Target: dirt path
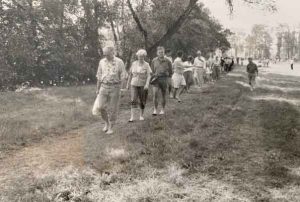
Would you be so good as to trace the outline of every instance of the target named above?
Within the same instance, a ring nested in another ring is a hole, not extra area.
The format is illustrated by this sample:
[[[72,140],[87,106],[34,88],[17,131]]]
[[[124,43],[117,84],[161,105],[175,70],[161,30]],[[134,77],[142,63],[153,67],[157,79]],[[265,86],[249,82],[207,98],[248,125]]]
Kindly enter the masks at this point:
[[[48,138],[43,141],[40,144],[25,148],[3,159],[0,163],[0,182],[1,186],[8,185],[13,182],[20,177],[25,177],[28,175],[32,175],[36,176],[46,172],[49,170],[63,166],[70,165],[81,166],[83,165],[82,150],[82,131],[78,130],[69,133],[63,136],[56,138]]]
[[[103,123],[96,123],[74,131],[71,131],[59,137],[52,137],[46,138],[41,142],[32,146],[27,147],[7,156],[0,160],[0,189],[10,185],[16,181],[16,179],[20,179],[27,176],[38,176],[51,170],[65,167],[71,165],[75,167],[80,168],[87,164],[94,164],[99,168],[99,164],[103,164],[104,159],[99,157],[99,155],[103,155],[103,152],[109,153],[106,148],[115,148],[124,146],[124,142],[117,140],[119,136],[108,136],[102,133]],[[128,118],[130,115],[130,110],[121,108],[116,132],[120,132],[125,125],[132,126],[127,124]],[[145,113],[147,118],[151,117],[152,103],[149,101],[149,106]],[[177,103],[175,100],[170,100],[167,107],[170,109],[174,108]],[[89,146],[91,145],[95,145],[95,140],[100,145],[106,145],[105,148],[101,148],[101,151],[97,148]],[[210,87],[212,85],[204,85],[202,89],[195,89],[200,92]],[[183,101],[188,98],[186,96]],[[128,94],[130,92],[124,92]]]

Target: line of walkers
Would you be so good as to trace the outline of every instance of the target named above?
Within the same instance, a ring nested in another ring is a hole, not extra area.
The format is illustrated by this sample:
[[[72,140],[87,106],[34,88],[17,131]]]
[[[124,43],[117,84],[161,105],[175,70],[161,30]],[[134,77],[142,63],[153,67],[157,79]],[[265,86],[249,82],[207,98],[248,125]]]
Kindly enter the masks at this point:
[[[153,88],[154,109],[152,115],[157,117],[158,113],[159,98],[161,101],[161,106],[160,115],[164,115],[168,95],[179,102],[181,102],[180,95],[184,92],[188,92],[193,84],[199,88],[206,82],[213,82],[219,79],[221,71],[225,71],[226,67],[226,62],[222,61],[223,58],[215,57],[211,54],[207,60],[202,56],[201,51],[197,51],[196,59],[189,55],[186,62],[183,62],[183,52],[178,50],[177,55],[174,61],[170,55],[170,50],[165,55],[165,49],[161,46],[157,48],[157,57],[152,60],[151,65],[145,61],[147,54],[146,50],[140,49],[136,54],[137,60],[132,63],[128,74],[126,71],[124,63],[120,58],[116,57],[114,47],[108,46],[103,49],[104,57],[99,63],[97,74],[97,96],[92,111],[94,115],[100,115],[106,124],[102,130],[108,134],[113,134],[113,127],[117,118],[119,107],[121,84],[127,80],[127,89],[130,89],[131,95],[131,114],[129,122],[135,121],[135,112],[139,107],[139,120],[143,121],[149,86],[151,84]]]

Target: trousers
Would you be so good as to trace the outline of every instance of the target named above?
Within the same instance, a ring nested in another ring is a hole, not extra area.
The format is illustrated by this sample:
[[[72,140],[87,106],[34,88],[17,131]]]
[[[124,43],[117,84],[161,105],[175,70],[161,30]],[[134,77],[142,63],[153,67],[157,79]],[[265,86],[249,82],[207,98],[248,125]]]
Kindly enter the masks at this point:
[[[99,108],[101,115],[102,119],[105,121],[109,121],[113,123],[117,120],[117,116],[119,108],[120,92],[120,85],[110,85],[102,84],[100,88],[99,95]]]

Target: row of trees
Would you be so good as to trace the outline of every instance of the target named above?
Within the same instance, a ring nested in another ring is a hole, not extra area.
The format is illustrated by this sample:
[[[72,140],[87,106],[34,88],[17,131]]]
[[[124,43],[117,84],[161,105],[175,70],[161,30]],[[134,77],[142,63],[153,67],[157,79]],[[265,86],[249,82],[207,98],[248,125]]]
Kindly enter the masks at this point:
[[[294,28],[292,28],[285,24],[281,24],[283,25],[279,25],[276,29],[277,43],[277,51],[276,55],[279,59],[283,59],[296,58],[300,59],[300,26],[298,29]]]
[[[150,57],[154,56],[157,45],[163,45],[175,51],[182,48],[188,55],[199,49],[206,53],[220,47],[224,51],[231,47],[227,40],[230,30],[224,30],[220,24],[210,16],[209,11],[198,0],[78,0],[0,0],[0,78],[0,86],[10,84],[14,85],[26,81],[38,84],[41,80],[46,83],[50,80],[63,81],[82,81],[88,78],[93,82],[99,60],[102,56],[102,47],[110,34],[118,49],[118,55],[126,62],[128,67],[137,49],[143,47],[150,53]],[[232,9],[234,0],[225,0]]]
[[[237,33],[233,35],[230,37],[230,41],[234,50],[236,58],[237,57],[252,57],[261,59],[262,58],[270,58],[271,56],[271,52],[273,40],[272,36],[271,36],[268,28],[266,25],[256,24],[258,25],[254,25],[250,34],[241,33]]]

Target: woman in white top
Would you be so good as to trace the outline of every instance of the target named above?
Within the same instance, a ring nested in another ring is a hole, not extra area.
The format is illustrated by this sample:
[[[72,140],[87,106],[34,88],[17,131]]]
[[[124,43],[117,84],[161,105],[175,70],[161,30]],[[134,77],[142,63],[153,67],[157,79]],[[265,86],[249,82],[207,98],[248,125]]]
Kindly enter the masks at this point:
[[[129,85],[131,85],[131,116],[129,122],[133,122],[134,120],[134,112],[137,107],[138,103],[138,98],[140,102],[140,120],[143,121],[144,119],[144,111],[146,103],[148,92],[149,85],[151,77],[151,72],[152,72],[149,64],[145,60],[145,56],[146,58],[147,54],[146,50],[142,49],[141,49],[136,53],[138,60],[133,62],[131,68],[129,72],[129,76],[127,84],[127,89],[129,89]]]
[[[202,87],[200,86],[204,83],[205,71],[206,65],[206,61],[204,57],[202,57],[200,49],[198,52],[197,50],[197,56],[194,60],[194,80],[196,85],[198,85],[198,87]]]
[[[183,90],[186,85],[186,83],[185,79],[183,75],[184,69],[184,64],[182,60],[183,54],[182,50],[177,52],[177,57],[174,61],[173,66],[174,72],[172,76],[173,92],[173,98],[177,99],[178,102],[181,102],[181,100],[179,97]],[[179,91],[181,92],[178,92]]]
[[[214,61],[214,59],[211,53],[210,56],[207,62],[206,71],[206,80],[209,82],[213,81],[212,75],[213,71],[212,72]]]

